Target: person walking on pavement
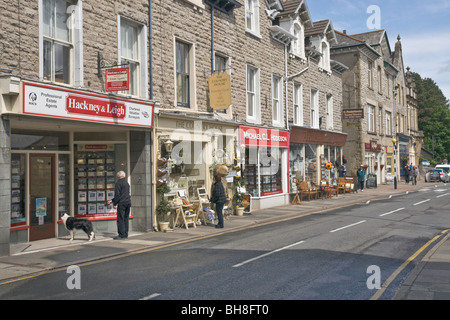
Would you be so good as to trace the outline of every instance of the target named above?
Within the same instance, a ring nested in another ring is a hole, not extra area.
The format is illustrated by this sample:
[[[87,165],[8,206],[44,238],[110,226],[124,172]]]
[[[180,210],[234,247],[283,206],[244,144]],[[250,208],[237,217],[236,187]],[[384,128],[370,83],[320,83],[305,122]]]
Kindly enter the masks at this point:
[[[362,164],[360,167],[357,172],[357,176],[359,188],[361,191],[362,193],[364,188],[365,175],[365,171]]]
[[[408,184],[409,184],[410,176],[410,171],[408,166],[406,164],[404,168],[405,179],[405,183]]]
[[[226,197],[224,188],[221,180],[222,180],[220,176],[216,176],[214,177],[212,195],[210,201],[211,203],[215,203],[216,207],[216,211],[218,218],[218,223],[215,228],[224,228],[223,210],[225,202],[227,201],[227,197]]]
[[[411,171],[412,177],[412,181],[413,185],[417,185],[417,181],[418,171],[417,167],[413,166],[412,170]]]
[[[117,220],[118,236],[114,238],[115,240],[124,239],[128,238],[129,224],[129,217],[131,204],[130,191],[130,186],[125,178],[127,177],[124,171],[119,171],[117,174],[118,181],[116,182],[114,192],[114,197],[112,200],[108,200],[108,204],[113,203],[115,210],[117,207]]]

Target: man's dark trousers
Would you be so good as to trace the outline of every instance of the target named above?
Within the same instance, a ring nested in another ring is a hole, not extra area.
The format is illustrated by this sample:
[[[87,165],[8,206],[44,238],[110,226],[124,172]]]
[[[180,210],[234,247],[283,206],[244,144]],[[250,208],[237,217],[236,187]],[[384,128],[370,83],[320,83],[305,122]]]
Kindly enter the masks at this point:
[[[218,218],[218,225],[222,227],[224,226],[224,222],[223,213],[224,203],[216,203],[216,211]]]
[[[128,236],[129,224],[129,217],[131,204],[118,204],[117,209],[117,223],[118,233],[119,237],[123,238],[127,238]]]

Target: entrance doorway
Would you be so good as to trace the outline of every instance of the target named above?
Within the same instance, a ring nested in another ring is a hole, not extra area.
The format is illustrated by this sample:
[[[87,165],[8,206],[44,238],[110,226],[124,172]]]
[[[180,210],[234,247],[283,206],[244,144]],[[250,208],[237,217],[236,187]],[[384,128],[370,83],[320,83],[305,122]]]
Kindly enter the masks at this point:
[[[54,178],[55,154],[30,154],[29,172],[30,182],[29,191],[30,189],[30,241],[31,241],[55,237],[56,224],[54,198],[55,193],[54,182]]]

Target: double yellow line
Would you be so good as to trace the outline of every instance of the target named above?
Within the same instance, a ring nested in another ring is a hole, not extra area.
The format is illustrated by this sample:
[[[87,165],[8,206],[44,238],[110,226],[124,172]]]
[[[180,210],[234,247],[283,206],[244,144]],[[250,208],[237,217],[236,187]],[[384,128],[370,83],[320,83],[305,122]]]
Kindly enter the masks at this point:
[[[412,261],[416,259],[418,255],[422,253],[425,250],[433,243],[444,235],[450,231],[450,229],[448,229],[443,231],[438,235],[429,241],[411,256],[385,281],[379,290],[372,296],[370,300],[378,300],[383,294],[388,287],[394,280]]]

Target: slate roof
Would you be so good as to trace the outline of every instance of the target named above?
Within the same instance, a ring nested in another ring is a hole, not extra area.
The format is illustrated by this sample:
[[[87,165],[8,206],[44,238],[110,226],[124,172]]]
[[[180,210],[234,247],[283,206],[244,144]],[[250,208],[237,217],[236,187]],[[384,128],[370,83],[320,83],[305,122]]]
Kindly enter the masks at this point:
[[[281,12],[281,16],[287,16],[295,13],[299,6],[302,4],[303,0],[281,0],[282,5],[283,7],[283,11]]]
[[[385,34],[385,30],[378,30],[369,32],[363,33],[350,35],[354,38],[360,39],[370,45],[376,45],[381,43],[382,39]]]
[[[330,20],[323,20],[321,21],[313,22],[313,26],[311,27],[305,28],[305,37],[311,36],[314,35],[326,33],[328,25],[330,24]]]

